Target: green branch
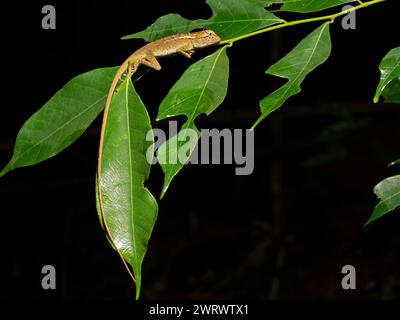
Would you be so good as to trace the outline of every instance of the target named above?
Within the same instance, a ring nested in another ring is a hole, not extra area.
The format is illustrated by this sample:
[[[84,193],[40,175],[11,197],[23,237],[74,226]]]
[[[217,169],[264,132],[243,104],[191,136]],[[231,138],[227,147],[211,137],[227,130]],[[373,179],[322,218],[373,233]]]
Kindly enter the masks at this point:
[[[320,21],[324,21],[331,20],[331,22],[334,22],[336,18],[346,15],[354,11],[376,4],[386,1],[387,0],[373,0],[365,3],[358,1],[360,4],[352,8],[340,12],[335,14],[318,17],[287,22],[269,27],[247,34],[234,38],[222,41],[220,44],[226,44],[232,46],[234,42],[241,40],[260,34],[275,30],[292,26],[302,24]]]

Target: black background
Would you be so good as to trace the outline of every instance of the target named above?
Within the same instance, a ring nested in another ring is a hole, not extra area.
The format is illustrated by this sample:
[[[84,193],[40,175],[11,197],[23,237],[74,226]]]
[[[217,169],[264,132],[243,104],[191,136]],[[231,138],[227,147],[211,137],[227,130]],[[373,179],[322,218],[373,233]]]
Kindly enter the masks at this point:
[[[383,56],[399,42],[396,0],[357,12],[357,30],[342,30],[339,19],[331,28],[333,48],[330,60],[310,75],[303,84],[303,92],[265,120],[256,130],[255,169],[251,176],[235,176],[233,165],[194,165],[186,167],[174,180],[165,199],[159,202],[159,215],[143,266],[143,299],[215,299],[234,298],[257,299],[379,299],[398,298],[400,294],[400,260],[398,256],[400,219],[397,214],[390,215],[365,232],[361,228],[377,202],[371,188],[384,177],[398,173],[398,168],[386,166],[400,157],[399,138],[400,111],[398,106],[371,103],[379,77],[378,65]],[[94,194],[94,180],[100,124],[99,117],[79,140],[60,154],[38,165],[16,170],[0,179],[1,245],[0,298],[7,299],[132,299],[134,290],[117,256],[108,245],[97,218]],[[11,156],[16,134],[24,122],[73,76],[95,68],[118,65],[132,52],[144,44],[142,40],[121,41],[119,37],[144,29],[161,15],[175,12],[192,19],[209,17],[212,11],[201,1],[118,1],[58,1],[23,4],[16,2],[2,3],[1,16],[2,90],[0,125],[0,165],[4,167]],[[265,70],[317,27],[318,23],[283,30],[238,42],[228,52],[231,67],[227,100],[209,117],[201,116],[197,121],[199,128],[249,128],[259,115],[258,102],[285,81],[264,75]],[[146,74],[136,86],[154,120],[160,101],[191,62],[181,57],[161,61],[164,70]],[[357,271],[357,290],[345,291],[340,287],[342,265],[353,264]],[[41,267],[48,263],[57,268],[57,290],[44,291],[41,287]],[[57,30],[41,29],[41,8],[48,3],[57,9]],[[160,193],[163,176],[159,168],[154,166],[148,186],[157,197]],[[196,60],[210,53],[211,49],[195,53]],[[286,14],[284,18],[293,19],[300,16]]]

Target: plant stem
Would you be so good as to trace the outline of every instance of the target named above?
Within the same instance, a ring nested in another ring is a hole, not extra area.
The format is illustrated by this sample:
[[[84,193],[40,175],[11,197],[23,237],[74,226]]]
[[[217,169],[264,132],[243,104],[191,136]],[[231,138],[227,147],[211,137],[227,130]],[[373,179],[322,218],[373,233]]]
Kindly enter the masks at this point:
[[[232,46],[234,42],[238,41],[260,34],[279,29],[296,25],[314,22],[320,21],[331,20],[331,24],[337,18],[348,14],[351,12],[356,11],[363,8],[386,1],[387,0],[374,0],[367,2],[357,1],[361,4],[352,8],[340,12],[335,14],[318,17],[287,22],[269,27],[247,34],[234,38],[226,40],[220,42],[223,46],[224,44]]]

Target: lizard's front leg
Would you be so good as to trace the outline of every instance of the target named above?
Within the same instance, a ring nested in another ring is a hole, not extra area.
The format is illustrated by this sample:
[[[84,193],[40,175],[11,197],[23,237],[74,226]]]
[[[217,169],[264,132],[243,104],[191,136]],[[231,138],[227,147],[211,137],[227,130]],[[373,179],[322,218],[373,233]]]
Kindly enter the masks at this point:
[[[134,60],[134,61],[129,63],[130,72],[128,73],[131,77],[134,73],[136,73],[137,70],[142,62],[141,59],[136,59],[138,60]]]
[[[195,51],[192,45],[191,44],[187,44],[177,49],[176,52],[187,58],[191,58],[191,56],[194,52]]]
[[[144,59],[142,61],[141,59],[141,64],[145,65],[158,71],[161,69],[161,66],[154,55],[151,53],[147,53]]]

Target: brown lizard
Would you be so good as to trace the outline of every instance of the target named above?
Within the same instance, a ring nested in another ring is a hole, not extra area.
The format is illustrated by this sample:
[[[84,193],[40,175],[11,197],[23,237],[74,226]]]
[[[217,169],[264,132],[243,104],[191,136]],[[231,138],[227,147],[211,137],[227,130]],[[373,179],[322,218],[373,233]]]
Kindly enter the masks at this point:
[[[117,71],[110,87],[106,101],[104,112],[100,137],[97,177],[99,205],[104,228],[108,237],[115,248],[130,276],[135,282],[135,279],[125,260],[115,244],[108,227],[104,210],[101,188],[101,166],[105,129],[108,113],[113,95],[120,80],[126,73],[126,77],[130,77],[136,72],[140,65],[144,65],[156,70],[162,69],[156,58],[176,54],[180,54],[190,59],[196,49],[202,48],[217,44],[222,40],[219,37],[214,31],[206,29],[201,31],[171,35],[147,44],[136,51],[126,59]]]

